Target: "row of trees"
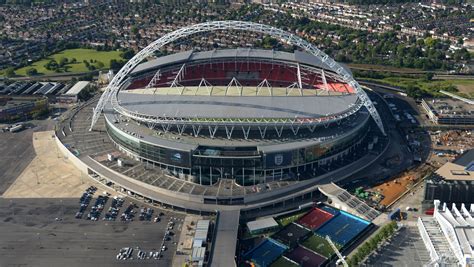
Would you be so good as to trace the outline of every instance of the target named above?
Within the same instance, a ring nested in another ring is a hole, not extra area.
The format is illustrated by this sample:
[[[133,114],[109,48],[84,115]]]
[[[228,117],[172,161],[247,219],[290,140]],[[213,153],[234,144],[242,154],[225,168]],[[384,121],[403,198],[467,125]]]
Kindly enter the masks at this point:
[[[353,256],[348,259],[347,262],[349,266],[358,266],[361,261],[363,260],[375,250],[378,248],[381,243],[393,235],[397,230],[397,224],[395,221],[391,221],[390,223],[382,227],[379,232],[375,234],[372,238],[359,247]]]

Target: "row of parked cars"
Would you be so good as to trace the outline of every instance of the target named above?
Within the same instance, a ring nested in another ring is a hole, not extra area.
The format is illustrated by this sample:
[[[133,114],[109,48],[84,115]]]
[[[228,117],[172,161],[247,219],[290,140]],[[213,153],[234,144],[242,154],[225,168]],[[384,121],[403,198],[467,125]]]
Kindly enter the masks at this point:
[[[124,221],[132,221],[135,216],[136,210],[135,212],[134,208],[138,208],[137,204],[131,203],[130,204],[122,214],[121,216],[121,220]]]
[[[81,197],[79,201],[80,205],[79,211],[76,213],[75,218],[80,219],[81,219],[91,200],[93,195],[97,190],[97,187],[93,186],[89,186],[91,187],[87,188]]]
[[[139,220],[141,221],[148,220],[146,221],[151,221],[153,213],[153,209],[151,208],[142,207],[140,211]]]
[[[161,253],[163,250],[164,252],[163,247],[161,251],[151,251],[147,252],[142,250],[138,247],[135,249],[137,250],[136,257],[138,259],[159,259],[162,257]],[[128,259],[133,260],[133,253],[134,249],[129,247],[127,247],[120,249],[120,250],[116,257],[117,260],[126,260]]]
[[[111,221],[115,221],[119,213],[121,207],[123,206],[124,200],[123,198],[119,196],[115,196],[112,200],[111,205],[104,217],[103,220]]]
[[[95,203],[91,208],[91,210],[87,216],[87,220],[96,221],[98,221],[100,217],[102,210],[103,212],[104,207],[107,202],[109,198],[108,194],[104,192],[105,194],[103,195],[99,195],[95,202]]]

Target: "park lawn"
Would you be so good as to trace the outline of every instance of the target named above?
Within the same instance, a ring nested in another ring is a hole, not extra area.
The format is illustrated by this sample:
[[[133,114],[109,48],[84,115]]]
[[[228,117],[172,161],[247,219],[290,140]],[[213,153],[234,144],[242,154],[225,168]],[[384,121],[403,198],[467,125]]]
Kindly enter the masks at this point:
[[[299,265],[292,262],[288,260],[283,257],[279,257],[275,262],[270,265],[272,267],[298,267]]]
[[[331,246],[330,245],[327,240],[322,237],[317,235],[313,235],[305,241],[302,245],[307,248],[327,258],[329,258],[335,253]],[[337,248],[340,249],[343,247],[337,243],[334,242]]]
[[[26,70],[32,68],[36,68],[39,74],[45,75],[48,74],[57,74],[58,72],[48,70],[43,66],[47,63],[52,59],[53,59],[59,62],[62,57],[67,58],[70,62],[72,58],[76,58],[77,63],[73,64],[67,64],[69,70],[65,73],[74,73],[87,72],[89,71],[85,65],[83,61],[85,60],[90,62],[91,59],[99,61],[105,65],[102,69],[108,69],[110,66],[110,60],[114,59],[118,60],[122,60],[121,51],[97,51],[93,49],[87,49],[79,48],[77,49],[68,49],[52,55],[47,58],[37,61],[25,67],[16,70],[15,73],[21,76],[26,76]],[[91,65],[95,65],[97,68],[97,63],[91,63]]]
[[[460,93],[466,94],[467,95],[471,97],[469,98],[474,98],[474,79],[452,79],[454,80],[449,80],[452,84],[456,86]]]
[[[434,94],[435,96],[440,94],[433,90],[437,86],[443,87],[453,85],[458,89],[461,96],[474,97],[474,79],[461,79],[439,80],[434,80],[428,81],[422,78],[398,77],[388,77],[381,79],[368,78],[364,78],[365,80],[369,80],[403,88],[405,88],[411,85],[417,86],[426,91]]]

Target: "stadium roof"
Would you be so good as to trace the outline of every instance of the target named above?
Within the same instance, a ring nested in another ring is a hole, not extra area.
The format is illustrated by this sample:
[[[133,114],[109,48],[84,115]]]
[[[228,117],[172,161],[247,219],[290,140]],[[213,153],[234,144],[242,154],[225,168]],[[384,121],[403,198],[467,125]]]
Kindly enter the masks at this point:
[[[91,83],[88,81],[79,81],[70,89],[64,94],[67,95],[77,95]]]
[[[298,96],[280,97],[258,96],[214,96],[162,95],[136,94],[132,92],[120,92],[119,99],[122,106],[130,110],[136,111],[141,113],[164,117],[168,117],[227,118],[293,118],[298,117],[315,118],[324,117],[346,111],[357,101],[358,97],[356,94],[339,95],[331,96]]]
[[[327,69],[327,66],[324,66],[320,59],[312,55],[302,51],[296,50],[292,53],[279,51],[247,48],[238,48],[236,49],[223,49],[199,52],[192,51],[187,51],[165,56],[150,60],[137,66],[131,73],[133,75],[142,72],[164,67],[168,65],[188,62],[193,61],[205,60],[221,58],[238,59],[246,58],[251,59],[270,59],[278,61],[283,61],[303,64],[319,68]],[[350,74],[351,72],[346,66],[342,65]]]

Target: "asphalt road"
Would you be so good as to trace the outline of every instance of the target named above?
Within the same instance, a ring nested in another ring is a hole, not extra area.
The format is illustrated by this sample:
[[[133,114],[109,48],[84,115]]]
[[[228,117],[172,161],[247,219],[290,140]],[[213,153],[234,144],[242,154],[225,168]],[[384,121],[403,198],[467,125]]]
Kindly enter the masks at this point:
[[[166,244],[168,248],[163,254],[163,258],[157,260],[153,259],[143,260],[136,259],[136,248],[133,254],[134,260],[117,260],[116,256],[121,247],[139,247],[145,251],[159,250],[170,216],[182,219],[183,215],[171,214],[167,211],[159,223],[137,221],[129,222],[116,221],[108,222],[100,220],[95,222],[82,219],[75,219],[74,216],[79,207],[78,199],[0,199],[0,266],[140,266],[171,266],[173,256],[177,246],[172,243],[179,241],[179,221],[173,230],[175,234]],[[122,212],[127,205],[127,200],[121,210]],[[61,221],[55,221],[56,217],[61,218]],[[109,202],[104,210],[108,209]]]

